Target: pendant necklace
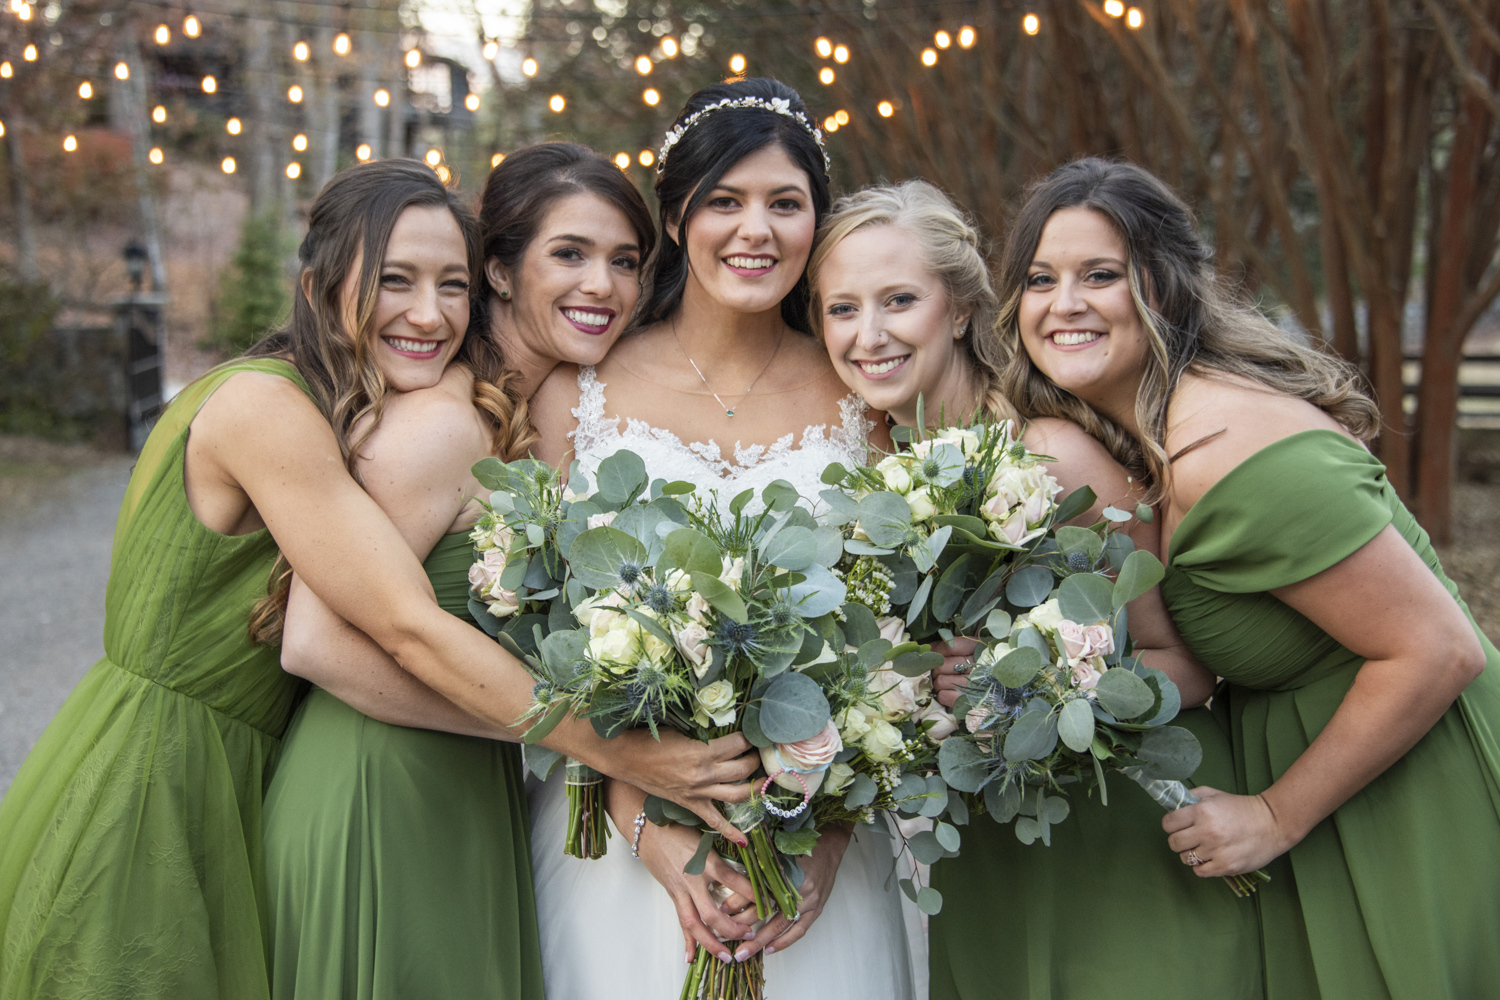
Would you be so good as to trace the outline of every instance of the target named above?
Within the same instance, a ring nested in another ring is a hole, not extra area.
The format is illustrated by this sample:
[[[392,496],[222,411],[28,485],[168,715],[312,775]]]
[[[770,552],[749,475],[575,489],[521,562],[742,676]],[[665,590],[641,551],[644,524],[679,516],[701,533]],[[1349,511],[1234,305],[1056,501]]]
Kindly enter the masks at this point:
[[[710,393],[725,411],[726,416],[732,418],[735,414],[735,409],[724,402],[722,398],[714,391],[701,370],[682,345],[676,327],[674,318],[672,326],[674,337],[680,349]],[[781,333],[776,346],[766,364],[735,405],[739,405],[745,401],[768,369],[778,353],[785,335],[785,325]]]

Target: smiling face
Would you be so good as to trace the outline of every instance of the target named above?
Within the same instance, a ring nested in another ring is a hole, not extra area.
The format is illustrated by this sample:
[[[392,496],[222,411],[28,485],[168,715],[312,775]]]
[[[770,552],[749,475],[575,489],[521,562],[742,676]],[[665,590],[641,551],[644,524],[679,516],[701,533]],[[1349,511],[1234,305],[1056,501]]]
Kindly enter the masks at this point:
[[[746,156],[727,171],[686,223],[685,246],[689,262],[688,295],[699,291],[723,307],[742,313],[759,313],[775,309],[803,276],[817,223],[807,174],[796,165],[781,146],[772,144]]]
[[[381,267],[370,333],[374,359],[390,387],[399,392],[434,386],[460,346],[469,322],[469,275],[467,250],[462,231],[451,212],[440,206],[410,206],[401,213],[392,230]],[[361,261],[357,258],[341,288],[346,319],[355,316]],[[311,279],[311,271],[304,272],[305,286]]]
[[[960,340],[969,318],[956,312],[940,279],[914,259],[911,248],[918,242],[914,234],[896,226],[878,225],[854,231],[832,248],[819,273],[818,290],[824,339],[830,358],[843,381],[876,409],[885,410],[904,426],[914,424],[918,394],[923,397],[925,412],[935,417],[943,410],[951,419],[974,405],[973,370]]]
[[[1018,315],[1022,343],[1034,364],[1051,381],[1106,413],[1130,412],[1149,350],[1149,335],[1137,309],[1127,278],[1127,250],[1123,240],[1105,215],[1088,208],[1074,207],[1056,211],[1045,225],[1028,273]]]
[[[550,209],[524,253],[518,272],[512,275],[494,258],[486,264],[487,276],[495,291],[508,291],[512,297],[492,304],[500,323],[536,357],[584,365],[598,363],[620,335],[639,298],[640,249],[637,234],[625,214],[608,201],[592,193],[577,193],[558,200]]]

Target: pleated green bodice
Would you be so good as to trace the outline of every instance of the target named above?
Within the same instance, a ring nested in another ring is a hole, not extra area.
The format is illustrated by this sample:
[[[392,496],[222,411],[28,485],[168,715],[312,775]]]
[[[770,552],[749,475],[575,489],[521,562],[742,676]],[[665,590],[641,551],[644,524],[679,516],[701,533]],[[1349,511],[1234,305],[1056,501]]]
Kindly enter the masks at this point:
[[[402,1000],[416,996],[429,1000],[541,1000],[544,994],[530,862],[529,822],[519,750],[515,744],[386,724],[368,717],[315,687],[294,717],[266,807],[266,855],[273,932],[272,994],[278,1000]],[[466,533],[441,538],[423,564],[441,607],[466,620],[472,550]]]
[[[255,372],[289,378],[307,391],[291,364],[273,359],[242,359],[219,367],[185,389],[168,407],[149,437],[131,477],[116,529],[106,600],[105,657],[87,673],[34,747],[0,806],[0,998],[87,998],[93,1000],[188,997],[266,999],[261,807],[281,735],[305,685],[280,670],[278,649],[252,645],[247,631],[251,608],[266,592],[278,548],[267,530],[229,538],[202,526],[189,507],[184,486],[184,460],[191,421],[213,392],[239,372]]]
[[[1500,724],[1500,652],[1481,634],[1488,666],[1420,742],[1268,868],[1274,880],[1258,893],[1269,1000],[1424,1000],[1494,996],[1500,985]],[[1444,575],[1428,538],[1387,482],[1382,465],[1357,443],[1333,431],[1313,430],[1290,436],[1254,454],[1213,486],[1184,517],[1173,540],[1162,594],[1183,637],[1202,663],[1228,681],[1218,698],[1230,721],[1239,792],[1258,794],[1279,778],[1317,737],[1344,699],[1364,661],[1268,591],[1307,579],[1354,553],[1391,524],[1456,599],[1457,589]]]

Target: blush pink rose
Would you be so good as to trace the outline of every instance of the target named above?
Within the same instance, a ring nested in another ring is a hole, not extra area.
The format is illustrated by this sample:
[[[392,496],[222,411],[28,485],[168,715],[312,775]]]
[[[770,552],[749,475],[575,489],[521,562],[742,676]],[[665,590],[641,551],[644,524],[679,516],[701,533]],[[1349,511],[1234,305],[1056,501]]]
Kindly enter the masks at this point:
[[[1099,668],[1096,660],[1082,659],[1072,664],[1071,673],[1074,686],[1081,690],[1091,690],[1095,688],[1102,676],[1102,672]]]
[[[837,754],[843,750],[843,743],[837,727],[831,719],[821,732],[810,738],[790,744],[778,744],[759,750],[763,765],[769,775],[774,775],[775,784],[790,791],[803,792],[805,784],[809,792],[816,792],[822,783],[827,771]],[[803,775],[802,782],[791,775],[788,771]]]

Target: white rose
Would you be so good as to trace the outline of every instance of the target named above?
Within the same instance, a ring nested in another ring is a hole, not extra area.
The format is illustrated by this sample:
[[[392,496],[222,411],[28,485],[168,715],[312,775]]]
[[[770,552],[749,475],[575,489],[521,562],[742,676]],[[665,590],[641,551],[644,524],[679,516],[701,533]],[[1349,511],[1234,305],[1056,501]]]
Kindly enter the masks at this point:
[[[686,604],[686,612],[692,619],[701,623],[706,621],[710,605],[706,598],[696,591],[691,593]]]
[[[591,639],[589,643],[589,651],[592,657],[614,668],[630,668],[635,666],[637,657],[636,643],[632,630],[621,624]]]
[[[667,662],[673,647],[640,624],[632,619],[628,619],[630,629],[639,642],[641,650],[646,657],[656,664],[663,664]],[[658,617],[650,608],[640,608],[638,612],[653,619]]]
[[[1028,527],[1025,510],[1019,507],[1003,521],[990,523],[990,532],[997,541],[1004,541],[1016,546],[1022,544],[1027,537]]]
[[[516,613],[519,609],[519,603],[515,592],[501,588],[498,580],[486,596],[491,599],[487,602],[487,612],[491,615],[498,618],[507,617]]]
[[[505,551],[497,548],[484,549],[483,559],[470,565],[468,576],[471,586],[482,595],[496,584],[506,566],[507,558]]]
[[[988,491],[992,499],[985,504],[986,509],[992,507],[997,510],[1007,511],[1018,504],[1029,491],[1024,472],[1013,465],[1005,465],[997,471],[990,481]]]
[[[830,766],[822,785],[822,792],[830,794],[835,794],[845,789],[853,780],[855,772],[850,765],[843,763],[835,763]]]
[[[870,693],[878,698],[883,719],[888,722],[897,722],[910,717],[927,698],[930,690],[930,676],[925,674],[917,678],[904,677],[889,668],[872,671],[866,679]]]
[[[884,480],[889,490],[899,493],[904,494],[910,490],[912,483],[910,475],[899,456],[891,455],[881,460],[876,466],[876,470]]]
[[[1034,527],[1042,523],[1048,515],[1052,507],[1052,497],[1045,489],[1038,489],[1029,494],[1021,506],[1028,525]]]
[[[723,556],[723,570],[719,579],[733,590],[737,592],[740,588],[740,584],[744,569],[744,557],[736,557],[732,560],[727,556]]]
[[[709,633],[703,625],[694,622],[677,631],[674,635],[677,648],[692,667],[696,676],[701,679],[706,673],[712,658],[712,650],[706,641]]]
[[[922,486],[911,490],[905,497],[910,509],[912,522],[917,522],[928,519],[936,514],[936,508],[930,496],[928,487]]]
[[[1030,624],[1047,633],[1055,633],[1064,619],[1057,599],[1051,599],[1032,609],[1025,617]]]
[[[870,732],[864,736],[861,745],[868,756],[877,762],[890,763],[894,756],[904,745],[904,741],[899,730],[887,722],[878,719],[872,721]]]
[[[936,700],[932,699],[929,703],[921,708],[912,719],[919,724],[932,720],[933,724],[927,731],[927,735],[933,740],[940,743],[957,730],[957,722],[953,715]]]
[[[614,511],[606,511],[598,514],[590,515],[587,519],[587,529],[593,529],[611,525],[616,517],[618,512]]]
[[[673,569],[668,572],[664,582],[667,589],[674,594],[680,596],[685,595],[691,591],[691,579],[688,573],[680,569]]]
[[[624,616],[612,609],[622,607],[626,601],[617,592],[611,591],[605,594],[595,595],[576,605],[573,611],[575,618],[589,630],[592,639],[603,635]]]
[[[960,449],[965,456],[972,456],[978,451],[979,443],[979,435],[975,432],[964,428],[950,427],[939,430],[931,440],[933,444],[945,443],[950,444]]]
[[[726,680],[721,679],[699,689],[696,693],[696,706],[694,714],[694,721],[706,728],[711,724],[717,726],[727,726],[733,724],[736,716],[734,687]]]
[[[885,616],[877,619],[877,625],[880,637],[886,639],[891,642],[893,646],[902,644],[910,639],[905,630],[905,620],[896,616]]]
[[[839,715],[835,717],[843,742],[847,745],[857,745],[871,729],[869,720],[865,713],[854,707],[846,709]]]

